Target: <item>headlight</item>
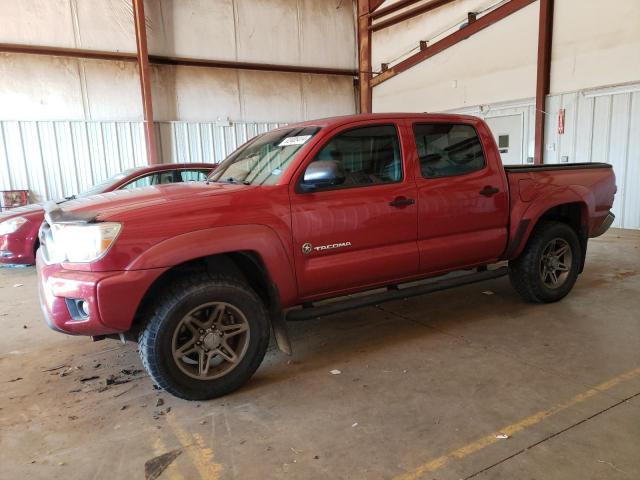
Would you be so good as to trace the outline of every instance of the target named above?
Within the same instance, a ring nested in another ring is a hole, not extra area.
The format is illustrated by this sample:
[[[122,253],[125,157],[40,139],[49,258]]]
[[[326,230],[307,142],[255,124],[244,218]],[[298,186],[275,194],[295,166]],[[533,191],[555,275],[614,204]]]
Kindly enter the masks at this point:
[[[121,229],[121,224],[113,222],[104,222],[106,223],[84,224],[51,224],[51,230],[53,241],[52,256],[58,262],[66,261],[76,263],[86,263],[96,261],[105,255],[114,243]]]
[[[4,235],[13,233],[18,230],[21,226],[27,222],[28,220],[23,217],[17,217],[12,219],[0,222],[0,235]]]

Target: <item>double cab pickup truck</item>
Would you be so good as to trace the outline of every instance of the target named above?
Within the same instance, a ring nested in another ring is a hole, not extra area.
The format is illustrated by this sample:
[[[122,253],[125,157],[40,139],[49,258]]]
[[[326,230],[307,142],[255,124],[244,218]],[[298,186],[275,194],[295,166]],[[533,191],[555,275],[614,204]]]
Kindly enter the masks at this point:
[[[614,219],[611,210],[617,185],[610,165],[599,163],[504,167],[490,130],[482,120],[469,116],[430,114],[373,114],[338,117],[290,125],[257,136],[236,150],[204,182],[153,186],[110,193],[47,206],[37,257],[42,310],[51,328],[69,334],[137,340],[142,363],[155,383],[176,396],[192,400],[213,398],[234,391],[250,379],[264,358],[272,331],[279,348],[290,354],[286,321],[313,318],[361,306],[508,275],[515,290],[528,302],[556,302],[569,293],[584,267],[588,239],[605,233]]]

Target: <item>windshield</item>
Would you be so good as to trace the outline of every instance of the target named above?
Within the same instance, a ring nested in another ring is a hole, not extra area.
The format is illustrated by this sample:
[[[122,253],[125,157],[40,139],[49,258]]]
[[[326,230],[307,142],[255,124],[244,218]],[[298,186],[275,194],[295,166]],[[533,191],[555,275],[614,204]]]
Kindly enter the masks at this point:
[[[102,193],[115,183],[123,179],[132,173],[136,170],[136,168],[132,168],[123,171],[108,178],[100,182],[89,189],[78,194],[77,197],[85,197],[97,194]]]
[[[209,181],[236,183],[248,185],[273,185],[277,183],[280,177],[291,164],[297,153],[320,129],[319,127],[301,127],[303,128],[281,129],[266,133],[257,137],[230,155],[210,176]]]

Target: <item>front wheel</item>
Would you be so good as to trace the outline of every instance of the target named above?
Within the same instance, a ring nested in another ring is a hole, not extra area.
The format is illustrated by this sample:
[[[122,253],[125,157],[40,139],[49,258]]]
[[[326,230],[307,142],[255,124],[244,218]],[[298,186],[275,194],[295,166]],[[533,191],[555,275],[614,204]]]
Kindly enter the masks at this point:
[[[157,385],[175,396],[190,400],[201,400],[215,398],[236,390],[248,381],[260,364],[265,355],[269,339],[269,323],[266,309],[257,294],[245,283],[235,278],[202,274],[184,278],[176,282],[162,293],[139,338],[139,351],[144,367]]]
[[[509,262],[509,276],[513,287],[527,301],[537,303],[548,303],[558,301],[568,294],[573,287],[577,279],[583,253],[576,233],[569,225],[559,222],[544,222],[536,227],[524,250],[518,258]]]

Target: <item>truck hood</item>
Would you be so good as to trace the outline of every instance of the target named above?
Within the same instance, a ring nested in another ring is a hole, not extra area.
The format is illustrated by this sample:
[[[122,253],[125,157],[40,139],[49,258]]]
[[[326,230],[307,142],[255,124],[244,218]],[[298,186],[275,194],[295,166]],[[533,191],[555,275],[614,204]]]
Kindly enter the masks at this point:
[[[59,205],[64,212],[72,215],[77,214],[81,217],[87,218],[88,214],[95,214],[95,219],[99,221],[114,220],[127,213],[151,207],[156,207],[165,204],[174,204],[183,200],[194,202],[199,197],[203,200],[213,196],[233,194],[253,187],[238,184],[220,183],[193,182],[161,185],[139,188],[129,190],[125,189],[72,200]]]

